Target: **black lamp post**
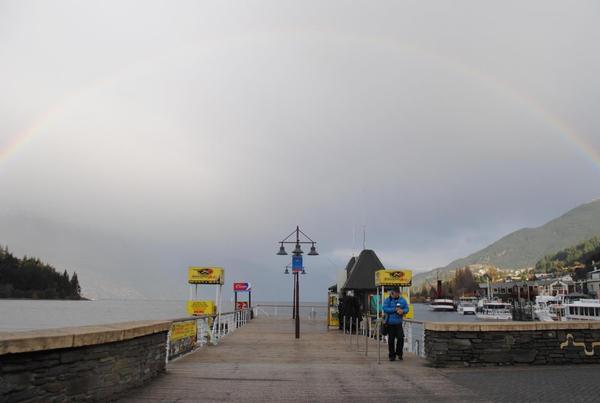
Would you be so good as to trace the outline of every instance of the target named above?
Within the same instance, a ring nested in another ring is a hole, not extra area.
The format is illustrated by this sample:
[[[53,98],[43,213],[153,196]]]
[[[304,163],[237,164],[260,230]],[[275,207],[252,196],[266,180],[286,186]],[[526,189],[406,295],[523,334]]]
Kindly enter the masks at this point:
[[[296,297],[295,299],[296,293],[296,288],[295,290],[296,285],[295,281],[295,277],[292,278],[294,278],[293,287],[292,309],[292,319],[295,319],[295,315],[296,311],[295,312]],[[290,273],[289,269],[293,267],[289,265],[286,265],[285,267],[284,274],[288,275]]]
[[[314,241],[299,229],[298,225],[294,231],[280,242],[280,247],[277,255],[283,256],[288,255],[283,244],[294,244],[295,247],[292,253],[293,257],[292,272],[294,277],[293,316],[295,320],[295,338],[300,339],[299,301],[299,273],[305,274],[304,267],[302,261],[302,254],[304,253],[301,248],[301,244],[311,244],[311,247],[308,256],[318,256],[315,245],[317,243]],[[306,239],[307,240],[301,240],[301,235]],[[288,272],[288,266],[286,266],[286,275]],[[295,234],[295,240],[292,238]]]

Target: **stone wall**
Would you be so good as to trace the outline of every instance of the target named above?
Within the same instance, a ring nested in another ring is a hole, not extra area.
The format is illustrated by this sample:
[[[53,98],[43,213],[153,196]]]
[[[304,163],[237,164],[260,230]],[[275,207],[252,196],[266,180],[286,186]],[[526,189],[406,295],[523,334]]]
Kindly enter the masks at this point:
[[[426,323],[425,328],[425,351],[427,359],[431,365],[439,367],[458,366],[481,366],[527,364],[532,365],[600,363],[600,323],[587,322],[523,323],[509,323],[453,324],[443,323]]]
[[[150,324],[146,323],[123,324],[110,326],[74,328],[70,334],[68,330],[14,333],[0,337],[0,402],[94,401],[109,401],[128,389],[141,385],[165,371],[167,334],[170,322]],[[68,347],[55,348],[64,345]]]

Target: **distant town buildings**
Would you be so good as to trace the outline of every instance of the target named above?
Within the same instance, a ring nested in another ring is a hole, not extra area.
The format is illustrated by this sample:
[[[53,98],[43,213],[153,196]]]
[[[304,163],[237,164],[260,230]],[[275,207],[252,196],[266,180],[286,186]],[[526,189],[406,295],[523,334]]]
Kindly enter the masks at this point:
[[[598,293],[600,286],[600,269],[596,269],[591,272],[587,274],[586,284],[587,286],[587,293],[593,296],[598,297]]]
[[[507,279],[501,282],[479,283],[479,296],[484,297],[494,296],[506,301],[525,300],[533,301],[537,295],[573,295],[577,294],[582,297],[586,296],[598,298],[600,286],[600,270],[597,269],[587,274],[587,279],[576,281],[569,275],[554,278],[546,275],[535,277],[542,277],[535,280],[527,281],[523,281]]]

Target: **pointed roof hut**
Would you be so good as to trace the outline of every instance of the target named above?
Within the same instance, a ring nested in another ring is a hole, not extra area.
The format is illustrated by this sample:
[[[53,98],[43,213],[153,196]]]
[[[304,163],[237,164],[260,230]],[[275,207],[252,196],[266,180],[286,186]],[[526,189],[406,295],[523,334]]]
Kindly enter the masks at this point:
[[[375,281],[375,272],[385,268],[373,250],[364,249],[359,255],[358,258],[351,258],[346,269],[348,273],[346,282],[343,287],[343,290],[365,291],[376,290]],[[348,269],[353,261],[352,267],[348,271]]]
[[[346,273],[346,277],[348,278],[350,272],[354,266],[356,262],[356,259],[353,255],[349,261],[345,269]]]

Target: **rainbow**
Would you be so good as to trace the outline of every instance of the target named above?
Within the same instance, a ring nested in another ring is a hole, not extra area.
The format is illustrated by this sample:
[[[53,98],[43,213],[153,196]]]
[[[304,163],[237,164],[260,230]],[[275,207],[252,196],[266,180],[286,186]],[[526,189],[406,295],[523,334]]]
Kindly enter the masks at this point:
[[[70,104],[78,99],[79,97],[96,89],[100,90],[118,79],[119,75],[117,74],[97,79],[63,96],[44,112],[37,117],[34,122],[27,126],[24,130],[19,132],[12,136],[4,146],[0,143],[0,163],[16,153],[21,148],[34,139],[36,135],[43,133],[44,129],[48,128],[54,119],[60,115],[60,113],[67,109]]]
[[[520,91],[508,83],[464,63],[446,56],[418,46],[402,43],[390,38],[378,36],[340,34],[336,31],[304,29],[293,31],[294,35],[314,36],[314,39],[323,42],[324,40],[335,41],[354,46],[361,45],[384,48],[390,52],[401,52],[410,54],[432,61],[480,83],[496,93],[526,108],[532,115],[537,117],[550,127],[568,143],[577,150],[600,171],[600,151],[587,141],[585,137],[566,121],[557,114],[551,112],[537,99]],[[94,81],[72,93],[68,94],[39,116],[24,130],[14,135],[0,150],[0,162],[14,155],[37,135],[43,132],[51,123],[54,117],[61,113],[71,101],[88,92],[92,89],[100,89],[116,80],[122,74],[116,74]],[[281,36],[282,33],[291,33],[286,31],[269,31],[252,35],[223,37],[217,40],[201,41],[201,44],[222,47],[242,44]],[[195,43],[182,46],[159,58],[165,59],[175,52],[190,48],[198,49],[200,43]]]

